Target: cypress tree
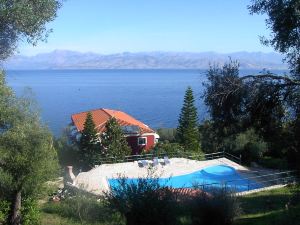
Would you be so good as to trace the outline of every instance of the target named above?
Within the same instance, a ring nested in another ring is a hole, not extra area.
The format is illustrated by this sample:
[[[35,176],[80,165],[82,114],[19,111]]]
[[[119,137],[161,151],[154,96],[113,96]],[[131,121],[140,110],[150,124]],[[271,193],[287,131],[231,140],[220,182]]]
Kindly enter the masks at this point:
[[[117,121],[113,116],[106,124],[106,131],[102,133],[101,138],[101,143],[103,152],[108,156],[110,156],[118,158],[123,158],[126,156],[131,154],[131,149],[128,145],[128,144],[124,136],[124,134],[120,126]]]
[[[100,155],[99,137],[98,137],[95,124],[93,120],[93,118],[91,112],[88,112],[86,118],[84,125],[84,128],[81,134],[82,134],[79,145],[80,146],[81,164],[84,170],[92,168],[95,164],[97,160],[97,159]]]
[[[179,117],[176,137],[176,141],[184,147],[185,151],[199,151],[200,149],[198,123],[197,110],[194,104],[194,98],[192,88],[189,86],[186,91],[184,98],[184,103]]]

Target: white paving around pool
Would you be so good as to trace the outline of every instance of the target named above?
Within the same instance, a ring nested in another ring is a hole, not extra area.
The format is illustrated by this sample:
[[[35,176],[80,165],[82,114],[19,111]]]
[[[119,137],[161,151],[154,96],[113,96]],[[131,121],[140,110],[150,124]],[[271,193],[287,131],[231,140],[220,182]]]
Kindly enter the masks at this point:
[[[78,174],[74,181],[74,185],[77,187],[98,195],[102,195],[103,191],[108,191],[109,187],[107,179],[113,178],[117,178],[121,175],[130,178],[147,177],[149,171],[149,167],[139,167],[138,163],[136,160],[135,162],[131,162],[111,164],[104,164],[87,172],[83,172]],[[157,166],[153,167],[154,175],[162,177],[166,177],[182,175],[192,173],[199,170],[209,166],[222,165],[227,165],[232,167],[237,170],[244,171],[248,169],[226,158],[212,159],[214,160],[199,161],[182,158],[170,158],[170,164],[164,166],[160,164]]]

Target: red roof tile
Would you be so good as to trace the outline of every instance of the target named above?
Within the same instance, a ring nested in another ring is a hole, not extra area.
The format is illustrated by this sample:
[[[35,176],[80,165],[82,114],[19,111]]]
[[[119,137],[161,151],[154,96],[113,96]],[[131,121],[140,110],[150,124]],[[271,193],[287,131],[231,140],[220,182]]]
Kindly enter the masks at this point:
[[[108,120],[113,117],[115,117],[118,123],[122,126],[138,126],[140,130],[141,133],[154,133],[154,131],[149,127],[143,123],[137,120],[131,116],[121,111],[113,110],[109,109],[105,109],[101,108],[103,109],[98,109],[85,112],[78,113],[71,116],[71,118],[78,131],[82,131],[84,127],[84,121],[85,123],[87,113],[90,112],[92,113],[92,116],[97,129],[100,133],[104,131],[105,129],[105,125]]]

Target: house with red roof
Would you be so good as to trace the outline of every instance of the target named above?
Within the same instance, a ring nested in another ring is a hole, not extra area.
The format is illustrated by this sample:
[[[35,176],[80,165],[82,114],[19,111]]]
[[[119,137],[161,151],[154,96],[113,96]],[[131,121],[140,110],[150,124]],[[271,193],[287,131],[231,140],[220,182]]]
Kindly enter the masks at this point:
[[[132,154],[139,154],[143,151],[148,151],[155,146],[159,138],[159,136],[155,131],[145,124],[131,116],[121,111],[101,108],[89,111],[73,114],[71,117],[72,122],[71,129],[71,134],[79,140],[81,135],[82,130],[84,129],[84,125],[86,118],[88,112],[91,112],[97,131],[99,135],[105,131],[105,126],[108,120],[113,117],[117,120],[118,123],[121,127],[128,143],[128,144],[132,149]]]

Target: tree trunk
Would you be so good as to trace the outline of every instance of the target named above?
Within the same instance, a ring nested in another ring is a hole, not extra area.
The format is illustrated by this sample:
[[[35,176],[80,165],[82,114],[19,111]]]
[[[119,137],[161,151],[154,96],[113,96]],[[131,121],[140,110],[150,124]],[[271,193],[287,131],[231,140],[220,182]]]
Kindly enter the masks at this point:
[[[14,199],[12,211],[11,215],[10,224],[13,225],[20,225],[21,223],[21,191],[17,191],[14,195]]]

